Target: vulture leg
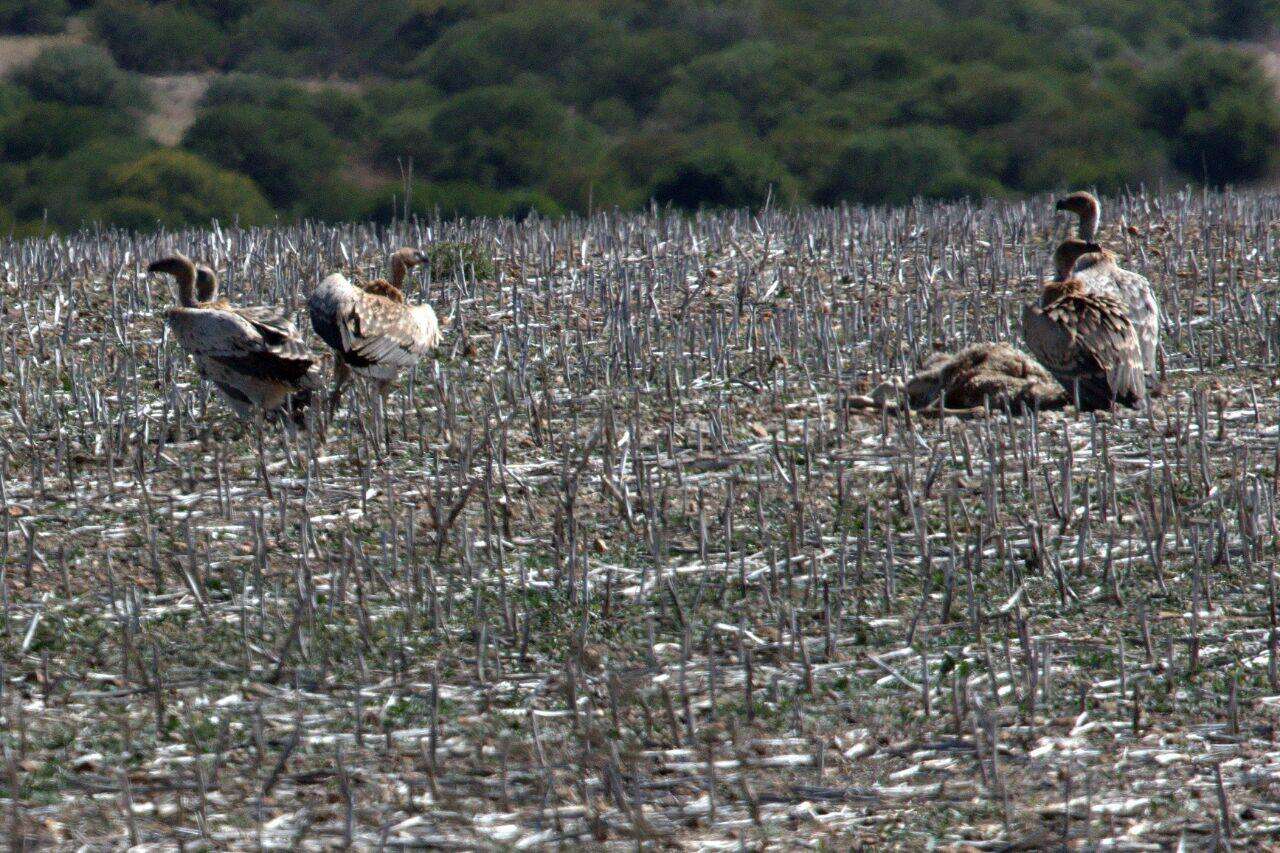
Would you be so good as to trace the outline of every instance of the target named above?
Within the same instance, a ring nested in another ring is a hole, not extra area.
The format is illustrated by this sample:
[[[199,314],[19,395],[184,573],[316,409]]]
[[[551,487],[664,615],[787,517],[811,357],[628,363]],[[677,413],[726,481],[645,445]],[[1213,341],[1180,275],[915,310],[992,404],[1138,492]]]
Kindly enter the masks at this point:
[[[335,354],[334,379],[334,386],[328,402],[328,420],[332,421],[341,400],[343,389],[350,379],[352,374],[350,369],[339,355]]]
[[[375,423],[380,423],[382,435],[386,452],[390,454],[392,437],[387,403],[392,384],[386,380],[379,380],[376,384],[377,401],[376,406]]]
[[[293,439],[297,437],[297,431],[291,417],[284,417],[282,427],[282,444],[287,464],[292,468],[295,463],[292,448]]]
[[[268,500],[275,500],[266,464],[264,440],[264,415],[260,409],[254,413],[254,421],[260,477],[263,483],[265,492]]]

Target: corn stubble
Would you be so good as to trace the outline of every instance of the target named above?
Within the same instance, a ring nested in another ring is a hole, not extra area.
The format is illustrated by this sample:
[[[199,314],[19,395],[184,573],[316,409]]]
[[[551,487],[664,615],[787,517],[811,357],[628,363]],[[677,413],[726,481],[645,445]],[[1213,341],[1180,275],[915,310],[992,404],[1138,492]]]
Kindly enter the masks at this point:
[[[0,525],[0,832],[14,845],[317,849],[339,846],[723,848],[1111,845],[1121,849],[1273,843],[1280,834],[1276,588],[1280,235],[1274,196],[1188,193],[1112,199],[1102,240],[1156,285],[1162,299],[1165,396],[1138,412],[949,413],[847,405],[886,379],[905,377],[939,347],[1021,339],[1017,321],[1066,229],[1049,202],[706,215],[602,215],[586,220],[192,231],[140,238],[109,232],[1,246]],[[450,319],[442,350],[400,380],[386,408],[390,443],[371,428],[369,388],[353,389],[328,431],[267,436],[272,498],[258,476],[254,437],[201,383],[160,320],[172,297],[144,265],[172,248],[215,265],[229,299],[302,311],[309,288],[334,269],[373,278],[391,249],[446,240],[478,245],[496,260],[493,279],[464,272],[408,295]]]

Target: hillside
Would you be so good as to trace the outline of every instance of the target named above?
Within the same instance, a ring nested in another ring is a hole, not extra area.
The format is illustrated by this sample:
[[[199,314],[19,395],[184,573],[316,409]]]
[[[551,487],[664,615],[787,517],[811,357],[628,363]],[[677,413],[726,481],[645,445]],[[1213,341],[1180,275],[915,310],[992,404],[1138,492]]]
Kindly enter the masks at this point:
[[[924,197],[1005,196],[1079,184],[1111,191],[1144,183],[1250,183],[1270,176],[1280,121],[1257,51],[1230,46],[1266,41],[1276,17],[1270,0],[1132,2],[1128,0],[931,2],[764,0],[713,3],[702,0],[533,0],[313,0],[309,2],[8,0],[0,7],[0,227],[29,231],[105,222],[142,228],[238,216],[244,223],[294,217],[385,220],[405,207],[404,189],[412,163],[411,210],[478,215],[641,207],[650,200],[686,208],[784,203],[895,202]]]

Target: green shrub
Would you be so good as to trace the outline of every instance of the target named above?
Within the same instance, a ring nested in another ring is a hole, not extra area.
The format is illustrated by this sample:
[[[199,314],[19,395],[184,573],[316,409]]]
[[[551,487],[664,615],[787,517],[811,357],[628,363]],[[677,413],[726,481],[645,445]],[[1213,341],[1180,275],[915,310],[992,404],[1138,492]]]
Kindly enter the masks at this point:
[[[496,277],[496,270],[492,260],[480,247],[472,243],[450,242],[441,242],[431,245],[427,250],[430,274],[433,280],[439,281],[453,278],[461,272],[480,280],[490,280]]]
[[[231,56],[233,64],[241,71],[266,75],[287,76],[306,76],[326,72],[345,47],[324,10],[315,4],[282,0],[270,0],[260,3],[236,25],[231,41]]]
[[[771,197],[774,203],[789,203],[794,197],[794,182],[779,162],[761,146],[754,145],[744,140],[727,139],[709,141],[681,157],[655,182],[651,195],[656,201],[691,210],[701,207],[740,207],[759,208]]]
[[[224,171],[195,155],[178,150],[159,150],[111,170],[109,180],[115,206],[107,205],[103,210],[118,215],[132,227],[142,227],[137,219],[141,211],[163,210],[163,215],[156,224],[171,226],[190,223],[203,224],[214,218],[226,223],[237,221],[245,225],[269,222],[273,217],[271,207],[253,182],[244,176]],[[121,199],[133,199],[126,203]]]
[[[1185,175],[1198,177],[1211,184],[1245,182],[1258,180],[1266,176],[1276,161],[1275,147],[1280,137],[1280,117],[1273,102],[1258,102],[1244,95],[1231,93],[1218,98],[1206,108],[1194,111],[1187,116],[1173,146],[1173,162]]]
[[[23,88],[0,80],[0,116],[13,116],[30,101],[30,96]],[[4,121],[0,119],[0,127]]]
[[[397,160],[411,157],[418,168],[441,181],[469,181],[503,190],[536,186],[566,163],[590,161],[601,155],[602,143],[596,129],[575,116],[541,90],[506,86],[476,89],[454,97],[433,109],[401,113],[388,121],[379,141],[380,160],[393,168]]]
[[[602,38],[607,27],[587,4],[555,0],[522,4],[519,9],[480,20],[466,20],[448,29],[411,67],[411,71],[447,92],[457,92],[482,86],[495,86],[510,82],[523,74],[559,79],[565,65],[574,61]]]
[[[350,140],[363,140],[372,132],[378,122],[370,102],[358,92],[345,90],[336,86],[307,88],[297,83],[259,75],[233,74],[215,79],[206,91],[200,103],[202,109],[210,109],[214,107],[242,105],[306,113],[321,121],[333,135]]]
[[[1172,137],[1178,134],[1187,118],[1193,112],[1208,109],[1216,99],[1230,94],[1268,102],[1273,100],[1271,86],[1264,72],[1253,57],[1237,50],[1204,46],[1196,46],[1183,51],[1170,61],[1153,69],[1141,82],[1140,93],[1143,97],[1149,123],[1165,136]]]
[[[276,109],[307,110],[310,105],[310,96],[301,86],[291,81],[263,75],[236,73],[213,78],[201,99],[200,107],[204,109],[230,105],[246,105]]]
[[[118,110],[146,110],[149,100],[147,89],[137,77],[120,69],[106,49],[93,45],[58,45],[47,48],[28,65],[15,73],[14,80],[27,88],[35,99],[57,101],[71,105],[112,108]]]
[[[0,0],[0,32],[24,34],[47,33],[57,32],[63,28],[67,11],[67,0]]]
[[[38,157],[60,157],[94,139],[110,136],[128,136],[134,131],[134,122],[124,114],[98,107],[68,106],[51,102],[37,102],[27,105],[0,127],[0,146],[5,158],[14,161],[23,161]]]
[[[1280,116],[1269,81],[1254,57],[1231,49],[1200,47],[1184,51],[1176,59],[1153,72],[1145,82],[1148,122],[1170,140],[1172,161],[1186,176],[1214,183],[1250,181],[1264,177],[1274,162],[1273,148],[1280,137]]]
[[[98,138],[85,142],[65,156],[58,158],[41,157],[29,162],[19,175],[10,198],[11,207],[19,220],[42,220],[57,228],[74,229],[91,220],[101,219],[96,212],[97,204],[111,197],[113,192],[107,180],[107,172],[116,165],[133,160],[148,153],[150,144],[136,138],[114,136]]]
[[[424,82],[417,80],[404,80],[400,81],[373,81],[363,87],[364,100],[374,114],[384,121],[388,117],[400,112],[425,108],[440,101],[441,97],[438,89]]]
[[[845,86],[864,81],[891,81],[923,76],[932,63],[919,48],[910,46],[904,38],[892,35],[860,37],[839,45],[835,61],[839,76],[838,85]]]
[[[202,17],[213,21],[223,26],[234,23],[254,9],[259,4],[259,0],[182,0],[184,6]]]
[[[815,195],[822,203],[835,204],[845,201],[881,204],[902,204],[917,196],[954,197],[957,186],[966,186],[966,159],[953,134],[927,127],[879,129],[856,133],[849,138],[836,163]]]
[[[677,82],[667,94],[683,91],[694,100],[699,98],[731,105],[732,118],[766,131],[782,119],[814,102],[814,94],[805,84],[788,61],[788,52],[781,46],[769,41],[752,41],[738,44],[717,53],[695,59],[677,74]],[[696,116],[682,116],[685,127],[702,123]],[[720,120],[731,117],[721,114],[709,118]]]
[[[226,51],[226,37],[218,26],[193,11],[170,5],[153,5],[133,0],[106,0],[94,8],[90,19],[93,29],[124,68],[149,74],[204,70],[219,65]]]
[[[300,202],[319,180],[334,173],[340,165],[341,153],[337,142],[325,126],[314,117],[294,110],[279,110],[243,105],[226,105],[203,111],[186,134],[182,143],[184,147],[227,169],[243,173],[253,179],[276,207],[288,209]]]

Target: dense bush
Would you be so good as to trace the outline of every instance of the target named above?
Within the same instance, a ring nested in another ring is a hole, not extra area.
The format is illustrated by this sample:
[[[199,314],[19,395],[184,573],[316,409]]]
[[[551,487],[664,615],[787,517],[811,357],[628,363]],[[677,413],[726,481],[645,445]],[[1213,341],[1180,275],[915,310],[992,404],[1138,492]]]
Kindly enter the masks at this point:
[[[145,110],[149,100],[146,88],[136,76],[120,69],[109,52],[98,46],[60,45],[47,48],[27,66],[14,73],[14,81],[25,86],[34,98],[80,106],[103,107],[119,110]]]
[[[84,160],[91,150],[116,169],[152,153],[142,119],[146,92],[132,72],[216,71],[181,148],[250,181],[279,215],[384,220],[403,215],[516,216],[639,206],[653,200],[678,206],[901,202],[916,196],[952,198],[1048,191],[1084,185],[1112,192],[1147,181],[1246,182],[1272,177],[1280,125],[1274,91],[1253,50],[1226,47],[1223,40],[1266,39],[1280,19],[1280,0],[945,0],[522,0],[0,0],[0,26],[9,31],[57,28],[66,13],[82,13],[118,66],[93,47],[51,48],[0,90],[0,201],[22,230],[101,216],[136,225],[169,220],[152,198],[113,197],[106,170]],[[184,216],[201,216],[195,205],[172,204]],[[407,206],[401,183],[414,182]]]
[[[496,86],[470,90],[429,109],[405,111],[390,118],[379,144],[384,164],[393,165],[398,158],[412,157],[419,169],[442,181],[470,181],[498,189],[511,189],[539,184],[570,164],[579,164],[600,155],[601,143],[597,130],[539,89],[510,86]]]
[[[497,273],[492,260],[479,246],[470,243],[450,242],[437,242],[428,247],[429,271],[432,279],[438,281],[452,278],[461,274],[480,280],[493,279]]]
[[[0,124],[0,147],[6,159],[13,161],[24,161],[39,157],[60,157],[96,138],[115,136],[124,137],[131,135],[134,129],[132,121],[124,114],[96,107],[66,106],[51,102],[38,102],[29,104]]]
[[[225,52],[225,37],[219,26],[192,10],[170,5],[156,5],[130,0],[106,0],[95,6],[91,18],[92,27],[124,68],[150,74],[200,70],[218,65]]]
[[[1214,183],[1254,181],[1265,176],[1275,161],[1274,148],[1280,137],[1280,118],[1270,82],[1253,57],[1235,50],[1195,46],[1153,72],[1145,82],[1151,126],[1170,140],[1173,163],[1188,177]]]
[[[740,140],[710,140],[679,159],[654,185],[653,195],[656,200],[688,209],[695,209],[701,206],[759,207],[769,199],[785,204],[795,200],[794,181],[776,159],[762,148]]]
[[[56,32],[63,26],[68,6],[66,0],[0,0],[0,32],[27,34]]]
[[[133,162],[115,167],[109,174],[111,199],[103,209],[116,221],[129,217],[127,224],[133,227],[146,227],[158,224],[173,226],[188,222],[218,219],[225,223],[258,224],[269,221],[273,216],[270,205],[252,181],[240,175],[219,169],[195,155],[180,151],[166,150],[153,152]]]
[[[315,4],[285,0],[267,0],[256,5],[252,11],[237,23],[231,41],[231,58],[238,69],[246,72],[282,76],[309,76],[320,72],[340,46],[339,37],[322,9]]]
[[[307,213],[305,202],[322,179],[333,174],[340,164],[340,149],[337,141],[321,121],[304,112],[242,105],[225,105],[206,110],[186,133],[182,145],[214,163],[249,176],[258,184],[272,204],[279,208]]]

